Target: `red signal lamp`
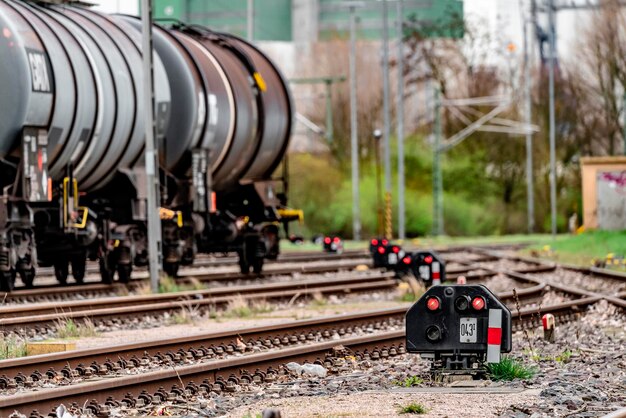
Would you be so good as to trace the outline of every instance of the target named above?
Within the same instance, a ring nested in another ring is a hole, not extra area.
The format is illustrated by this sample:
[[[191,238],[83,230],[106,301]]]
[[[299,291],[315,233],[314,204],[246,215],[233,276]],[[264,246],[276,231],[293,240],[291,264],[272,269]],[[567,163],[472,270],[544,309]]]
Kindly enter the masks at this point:
[[[399,247],[395,246],[393,246],[392,249],[393,253],[397,253],[395,254],[399,253],[400,249]]]
[[[486,305],[486,302],[484,298],[480,296],[476,296],[472,301],[472,308],[478,311],[485,309]]]
[[[382,245],[386,246],[389,243],[388,240],[384,239],[382,241]]]
[[[331,242],[331,238],[329,237],[325,237],[324,241],[326,245],[327,244],[330,244]]]
[[[373,246],[377,246],[378,245],[378,241],[377,239],[373,239],[372,238],[371,243]]]
[[[433,261],[433,257],[429,255],[424,258],[424,262],[427,264],[431,264]]]
[[[439,309],[440,309],[441,305],[440,299],[434,296],[427,299],[426,304],[427,309],[431,311],[435,311]]]
[[[407,265],[411,263],[411,258],[407,256],[405,257],[404,257],[402,261],[403,261],[403,263]]]
[[[338,243],[340,242],[340,238],[338,237],[334,237],[333,241],[334,243]]]
[[[385,252],[385,248],[381,246],[380,248],[379,246],[377,250],[379,254],[384,254]]]

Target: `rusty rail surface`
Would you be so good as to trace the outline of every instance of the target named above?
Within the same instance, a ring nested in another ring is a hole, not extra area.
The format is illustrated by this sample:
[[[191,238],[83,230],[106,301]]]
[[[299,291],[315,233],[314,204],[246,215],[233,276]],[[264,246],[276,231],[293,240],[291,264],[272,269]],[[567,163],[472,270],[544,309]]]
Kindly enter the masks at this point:
[[[626,275],[618,272],[614,272],[606,269],[592,268],[585,268],[568,265],[564,266],[556,263],[547,263],[542,260],[525,257],[513,256],[498,253],[486,250],[477,250],[478,254],[483,254],[513,261],[524,262],[529,264],[533,264],[537,267],[514,271],[501,269],[494,269],[485,267],[484,270],[508,276],[517,280],[538,284],[545,284],[554,290],[577,297],[597,298],[597,300],[603,299],[610,303],[623,309],[626,309],[626,301],[621,294],[603,294],[578,288],[573,286],[568,286],[540,279],[531,275],[533,273],[541,273],[562,268],[583,273],[589,275],[594,275],[615,280],[626,280]]]
[[[151,295],[132,296],[52,303],[8,306],[0,309],[0,331],[39,328],[69,319],[83,319],[100,320],[106,318],[124,317],[179,310],[183,308],[222,308],[236,297],[242,297],[249,300],[287,300],[319,294],[324,295],[374,291],[394,288],[398,284],[392,277],[393,273],[379,273],[375,275],[354,275],[322,280],[304,280],[248,286],[229,286],[198,291],[191,291]]]
[[[269,381],[272,374],[278,373],[282,364],[291,361],[318,361],[331,368],[333,362],[331,352],[339,346],[350,351],[350,355],[376,359],[403,353],[404,330],[382,332],[369,335],[322,342],[312,342],[301,336],[306,332],[320,332],[344,323],[347,328],[351,324],[374,322],[382,323],[389,318],[402,318],[407,307],[402,307],[358,314],[345,315],[317,320],[298,321],[247,330],[242,330],[178,339],[56,354],[0,362],[0,373],[16,375],[44,377],[31,372],[35,368],[44,370],[48,368],[105,361],[109,358],[119,358],[118,363],[123,364],[124,359],[161,353],[179,348],[175,354],[160,356],[171,366],[135,375],[87,381],[72,385],[24,392],[0,398],[0,416],[5,416],[16,410],[26,414],[35,409],[44,413],[62,402],[67,405],[75,402],[82,405],[88,402],[94,413],[107,413],[105,402],[147,405],[168,399],[185,398],[204,391],[227,389],[229,384],[234,385],[241,379]],[[284,332],[301,335],[297,339],[306,344],[259,353],[242,355],[185,365],[178,365],[182,357],[194,352],[191,348],[181,352],[180,348],[192,345],[222,347],[233,351],[237,340],[263,339],[269,340]],[[541,307],[541,313],[553,313],[560,319],[582,312],[585,307],[596,302],[599,298],[589,297],[561,304]],[[516,327],[537,322],[538,308],[527,308],[512,312]],[[247,373],[246,369],[257,371]]]
[[[192,281],[204,283],[213,282],[246,281],[258,280],[282,275],[299,274],[305,275],[318,274],[340,271],[351,270],[366,263],[356,261],[347,263],[318,265],[303,264],[297,267],[287,267],[276,264],[270,267],[260,274],[244,274],[237,272],[205,272],[186,269],[181,272],[181,277],[176,279],[177,283],[188,283]],[[34,289],[24,289],[5,294],[1,299],[5,301],[26,300],[36,301],[37,298],[52,298],[75,293],[93,294],[109,292],[122,291],[126,288],[134,289],[145,284],[147,280],[139,278],[133,278],[127,285],[119,284],[86,283],[81,285],[73,284],[62,286],[51,284],[40,286]]]

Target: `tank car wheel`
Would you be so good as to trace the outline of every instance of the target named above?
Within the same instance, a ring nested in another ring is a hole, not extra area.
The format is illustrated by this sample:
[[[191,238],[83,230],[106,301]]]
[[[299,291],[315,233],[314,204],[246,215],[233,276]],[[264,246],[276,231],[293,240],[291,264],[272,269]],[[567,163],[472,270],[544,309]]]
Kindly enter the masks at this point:
[[[252,268],[254,273],[257,274],[261,274],[262,272],[263,267],[264,263],[264,258],[262,257],[256,257],[253,262]]]
[[[249,274],[250,272],[250,266],[243,254],[240,254],[239,257],[239,262],[240,270],[242,274]]]
[[[117,266],[118,278],[120,283],[124,283],[125,284],[129,282],[131,277],[132,269],[132,265],[130,264],[120,264]]]
[[[86,271],[86,260],[84,256],[75,256],[71,258],[72,275],[76,283],[83,284]]]
[[[0,274],[0,291],[5,292],[10,292],[14,290],[16,275],[15,271],[11,270],[12,271],[2,272]]]
[[[114,280],[115,268],[111,267],[111,262],[104,258],[99,258],[99,270],[102,282],[106,284],[112,284]]]
[[[178,272],[180,263],[176,262],[165,262],[163,266],[163,269],[166,274],[171,277],[174,278],[178,277]]]
[[[58,282],[63,285],[67,284],[67,281],[69,273],[69,265],[66,259],[61,261],[58,261],[54,263],[54,268],[55,276]]]
[[[20,277],[26,288],[32,288],[35,277],[35,269],[36,268],[32,267],[29,269],[24,270],[20,269],[19,272]]]

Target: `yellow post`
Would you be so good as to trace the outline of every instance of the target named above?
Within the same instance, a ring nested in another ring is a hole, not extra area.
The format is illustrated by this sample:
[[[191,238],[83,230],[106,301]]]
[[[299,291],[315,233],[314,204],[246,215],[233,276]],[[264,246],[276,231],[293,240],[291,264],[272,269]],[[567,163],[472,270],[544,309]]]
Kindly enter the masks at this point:
[[[392,202],[391,193],[387,192],[385,195],[385,235],[387,239],[392,240]]]

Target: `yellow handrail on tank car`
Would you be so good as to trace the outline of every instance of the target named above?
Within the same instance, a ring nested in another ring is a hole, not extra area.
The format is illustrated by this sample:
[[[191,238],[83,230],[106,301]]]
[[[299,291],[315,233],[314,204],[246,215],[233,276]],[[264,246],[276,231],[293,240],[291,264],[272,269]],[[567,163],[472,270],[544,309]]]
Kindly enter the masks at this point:
[[[63,179],[63,210],[64,216],[63,221],[65,227],[70,227],[82,229],[86,227],[88,216],[89,211],[87,207],[76,206],[76,211],[82,212],[82,217],[80,218],[80,222],[70,222],[70,219],[68,217],[68,208],[69,202],[68,191],[70,180],[69,176]],[[77,205],[79,201],[79,197],[77,180],[73,178],[72,184],[73,198],[76,205]]]

